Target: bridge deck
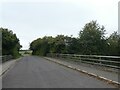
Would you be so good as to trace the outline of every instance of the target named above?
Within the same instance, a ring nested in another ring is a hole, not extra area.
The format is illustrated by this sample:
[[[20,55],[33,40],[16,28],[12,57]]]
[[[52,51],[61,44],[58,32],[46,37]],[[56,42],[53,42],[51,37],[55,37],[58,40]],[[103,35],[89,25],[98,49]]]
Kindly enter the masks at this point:
[[[42,58],[35,56],[27,56],[16,62],[16,63],[13,68],[10,69],[7,73],[3,75],[3,81],[2,79],[3,84],[3,88],[45,88],[43,87],[50,88],[84,88],[111,88],[114,87],[110,85],[105,82],[104,82],[92,77],[90,77],[87,75],[80,73],[76,71],[62,66],[54,63],[50,61],[48,61]]]
[[[84,70],[90,73],[93,73],[99,76],[101,76],[114,81],[120,82],[118,78],[119,74],[119,71],[117,69],[111,68],[105,67],[107,68],[100,66],[102,67],[99,66],[87,64],[80,63],[78,62],[74,62],[70,60],[66,59],[68,60],[55,58],[50,58],[46,57],[49,59],[57,61],[61,61],[60,62],[74,67],[77,68]]]

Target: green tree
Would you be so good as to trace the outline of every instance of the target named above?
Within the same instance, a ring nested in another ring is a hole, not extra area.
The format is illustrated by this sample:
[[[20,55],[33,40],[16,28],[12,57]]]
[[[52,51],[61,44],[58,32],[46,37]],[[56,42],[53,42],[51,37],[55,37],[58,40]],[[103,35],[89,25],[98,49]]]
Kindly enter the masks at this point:
[[[19,56],[19,49],[23,46],[20,45],[19,40],[16,35],[17,34],[15,34],[10,30],[2,28],[0,28],[0,30],[2,33],[2,55],[11,55],[15,58]]]
[[[57,35],[55,38],[54,49],[55,47],[55,53],[66,53],[66,49],[65,51],[66,48],[65,43],[65,36],[63,35]]]
[[[72,54],[86,54],[93,55],[91,54],[100,55],[120,55],[119,53],[120,47],[120,36],[115,33],[114,33],[108,38],[105,37],[105,30],[104,26],[100,26],[97,22],[98,21],[92,21],[88,23],[87,23],[79,34],[79,38],[77,38],[70,36],[58,35],[55,37],[50,36],[46,36],[42,38],[39,38],[31,42],[30,47],[30,49],[34,52],[31,54],[36,55],[42,55],[44,56],[48,54],[48,53],[52,53],[67,54],[65,53]]]
[[[40,55],[44,56],[48,53],[49,53],[50,46],[49,43],[49,38],[51,37],[46,37],[46,36],[42,38],[37,38],[39,39],[35,40],[30,44],[30,49],[34,52],[31,54],[36,55]]]
[[[30,44],[30,48],[33,52],[31,53],[34,55],[39,55],[39,52],[38,51],[41,45],[40,46],[41,42],[40,44],[41,40],[41,38],[38,38],[38,39],[31,42]]]
[[[106,43],[105,36],[104,37],[105,31],[104,26],[100,27],[99,23],[98,25],[96,21],[92,21],[89,23],[87,23],[84,27],[82,31],[80,31],[79,36],[80,48],[80,52],[83,54],[105,54],[105,49],[104,48],[106,47]]]
[[[107,41],[108,45],[108,52],[109,50],[108,54],[111,55],[120,55],[119,51],[120,49],[120,34],[119,36],[117,32],[115,32],[111,34]]]
[[[66,43],[66,53],[73,54],[78,54],[79,52],[79,45],[80,47],[78,38],[75,38],[71,36],[71,37],[66,36],[65,42],[66,40],[65,45]]]

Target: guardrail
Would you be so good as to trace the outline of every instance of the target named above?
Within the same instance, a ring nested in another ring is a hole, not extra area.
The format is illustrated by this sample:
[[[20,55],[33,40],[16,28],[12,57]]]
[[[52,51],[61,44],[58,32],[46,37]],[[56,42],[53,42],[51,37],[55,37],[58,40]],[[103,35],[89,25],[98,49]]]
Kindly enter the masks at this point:
[[[109,67],[113,68],[120,69],[120,57],[118,56],[106,56],[92,55],[83,55],[69,54],[48,54],[48,56],[61,58],[65,58],[73,60],[77,62],[85,63],[89,64],[98,65]]]
[[[3,55],[5,56],[0,56],[1,59],[0,60],[2,60],[2,64],[3,63],[12,59],[13,59],[12,55]]]

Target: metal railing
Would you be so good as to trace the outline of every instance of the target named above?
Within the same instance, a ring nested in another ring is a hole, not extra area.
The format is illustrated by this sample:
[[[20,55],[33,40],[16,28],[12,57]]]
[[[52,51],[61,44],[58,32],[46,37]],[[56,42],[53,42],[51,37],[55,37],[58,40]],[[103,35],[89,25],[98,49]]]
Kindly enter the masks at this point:
[[[5,56],[0,56],[0,59],[2,63],[3,63],[12,59],[13,59],[13,56],[11,55],[3,55]]]
[[[88,64],[99,65],[113,68],[120,69],[120,57],[118,56],[106,56],[92,55],[83,55],[69,54],[48,54],[48,56],[60,58],[63,58],[70,59],[76,62],[87,63]]]

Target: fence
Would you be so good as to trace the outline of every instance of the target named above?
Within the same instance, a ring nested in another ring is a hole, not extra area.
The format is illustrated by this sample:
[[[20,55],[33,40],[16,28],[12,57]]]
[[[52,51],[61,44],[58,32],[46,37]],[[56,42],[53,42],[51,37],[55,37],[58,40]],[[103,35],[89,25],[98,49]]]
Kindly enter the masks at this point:
[[[3,63],[12,59],[13,59],[12,55],[3,55],[5,56],[0,56],[0,59],[2,63]]]
[[[89,64],[98,65],[109,67],[113,68],[120,69],[119,65],[120,67],[120,57],[118,56],[106,56],[92,55],[83,55],[69,54],[48,54],[48,56],[62,58],[70,59],[75,61],[78,62],[85,63]]]

